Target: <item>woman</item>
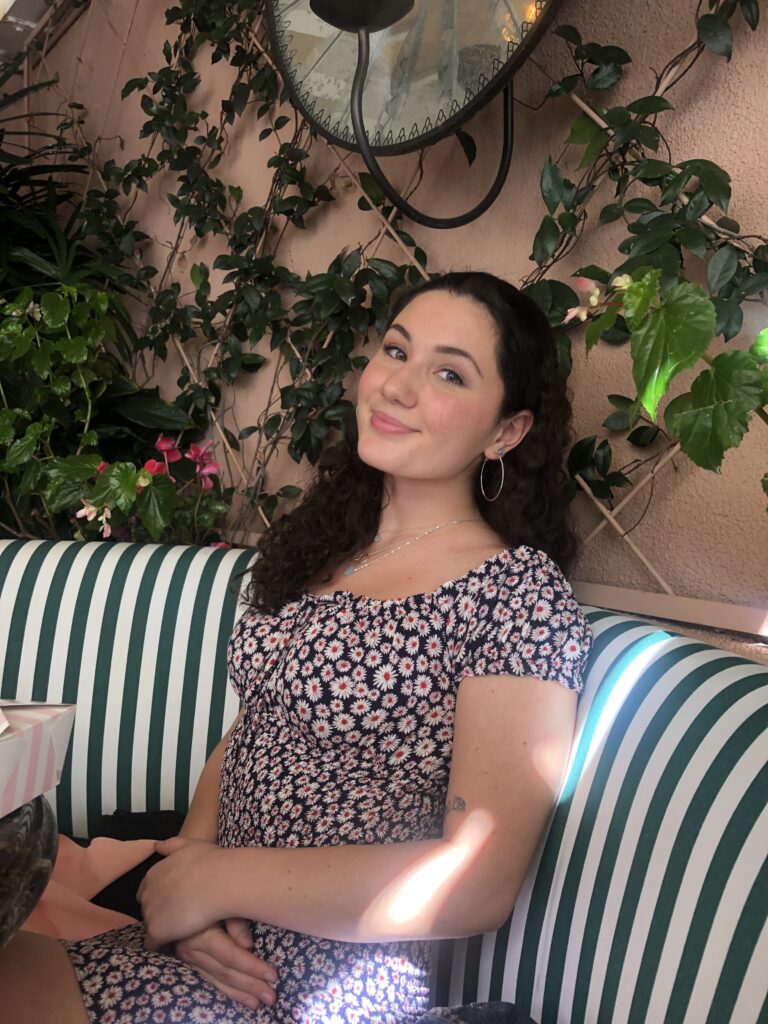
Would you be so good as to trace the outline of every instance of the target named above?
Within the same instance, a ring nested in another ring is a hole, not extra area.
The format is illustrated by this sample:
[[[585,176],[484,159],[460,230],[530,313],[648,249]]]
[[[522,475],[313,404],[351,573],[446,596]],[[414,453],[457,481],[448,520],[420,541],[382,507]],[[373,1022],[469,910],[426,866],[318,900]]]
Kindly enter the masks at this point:
[[[570,413],[550,328],[537,307],[511,286],[485,273],[455,273],[432,281],[400,301],[378,349],[361,376],[347,462],[323,472],[298,508],[275,524],[262,540],[250,583],[251,608],[235,626],[227,658],[243,710],[203,771],[181,837],[158,846],[165,859],[148,873],[139,892],[146,923],[61,947],[28,937],[6,953],[5,978],[14,976],[18,1022],[47,1020],[40,982],[43,953],[57,993],[54,1018],[58,1022],[216,1021],[411,1022],[428,1009],[429,939],[491,931],[507,917],[553,805],[567,760],[590,633],[563,574],[575,547],[562,500],[562,460]]]

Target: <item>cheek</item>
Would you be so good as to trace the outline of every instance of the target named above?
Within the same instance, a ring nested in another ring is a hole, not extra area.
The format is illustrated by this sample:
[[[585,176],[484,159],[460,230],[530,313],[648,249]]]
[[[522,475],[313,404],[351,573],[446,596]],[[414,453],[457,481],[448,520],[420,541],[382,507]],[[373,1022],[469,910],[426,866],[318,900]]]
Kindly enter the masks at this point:
[[[374,361],[370,361],[359,377],[358,382],[357,394],[358,402],[366,402],[378,387],[378,379],[381,375]]]

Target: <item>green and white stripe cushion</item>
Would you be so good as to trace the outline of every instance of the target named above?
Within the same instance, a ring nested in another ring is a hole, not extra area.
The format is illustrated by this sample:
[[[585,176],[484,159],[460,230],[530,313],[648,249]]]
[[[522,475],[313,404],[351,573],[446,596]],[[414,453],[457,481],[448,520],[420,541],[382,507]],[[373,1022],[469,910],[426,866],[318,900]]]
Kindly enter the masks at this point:
[[[78,704],[73,739],[55,800],[60,831],[75,835],[91,835],[100,815],[118,807],[135,810],[170,808],[184,810],[206,758],[237,713],[237,701],[227,681],[225,650],[239,608],[236,587],[231,585],[233,575],[247,568],[253,552],[149,544],[1,541],[0,546],[0,697]]]
[[[509,921],[498,932],[449,944],[442,950],[435,997],[439,1005],[502,999],[515,1002],[541,1024],[752,1024],[768,1021],[768,676],[764,667],[685,638],[597,609],[586,609],[595,637],[571,764],[549,832]]]
[[[542,1024],[750,1024],[768,1020],[768,865],[768,672],[760,666],[699,643],[600,609],[587,609],[595,637],[571,764],[552,824],[510,919],[497,933],[441,945],[433,1002],[442,1005],[489,999],[514,1001]],[[185,808],[205,759],[236,714],[236,703],[226,678],[225,647],[239,608],[231,578],[249,565],[253,553],[179,546],[0,541],[0,661],[3,697],[78,703],[74,740],[56,800],[61,831],[84,835],[113,808]]]

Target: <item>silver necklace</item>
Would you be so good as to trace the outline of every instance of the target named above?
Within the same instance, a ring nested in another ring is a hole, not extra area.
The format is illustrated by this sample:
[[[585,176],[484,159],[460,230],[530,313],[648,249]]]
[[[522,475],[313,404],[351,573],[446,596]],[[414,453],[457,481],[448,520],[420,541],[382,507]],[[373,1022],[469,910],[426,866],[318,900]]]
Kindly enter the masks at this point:
[[[415,542],[420,539],[447,526],[473,521],[479,521],[480,517],[471,517],[455,520],[433,526],[414,537],[398,544],[390,549],[371,558],[366,554],[355,557],[352,563],[346,566],[343,571],[343,576],[350,576],[371,564],[391,555],[396,551]],[[373,542],[379,541],[381,535],[377,534]],[[357,561],[360,565],[354,565]]]

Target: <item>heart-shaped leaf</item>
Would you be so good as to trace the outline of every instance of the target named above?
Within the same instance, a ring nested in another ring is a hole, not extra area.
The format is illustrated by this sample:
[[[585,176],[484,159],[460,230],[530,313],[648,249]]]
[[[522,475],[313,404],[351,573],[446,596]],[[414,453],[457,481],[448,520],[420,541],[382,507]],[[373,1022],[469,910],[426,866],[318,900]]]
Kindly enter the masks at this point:
[[[666,294],[658,307],[651,310],[631,334],[631,347],[633,363],[633,376],[641,403],[651,417],[655,418],[657,406],[672,378],[683,370],[693,366],[706,351],[713,337],[715,324],[715,312],[713,304],[700,286],[686,281],[671,288]]]

